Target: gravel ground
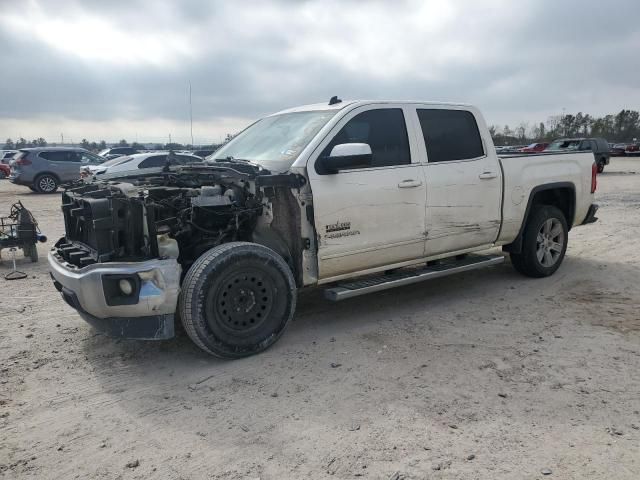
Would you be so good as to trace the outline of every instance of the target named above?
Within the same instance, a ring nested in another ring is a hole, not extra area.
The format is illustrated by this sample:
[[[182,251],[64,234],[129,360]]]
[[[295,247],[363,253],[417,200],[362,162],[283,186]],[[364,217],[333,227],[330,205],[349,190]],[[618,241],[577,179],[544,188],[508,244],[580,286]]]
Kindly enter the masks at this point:
[[[11,282],[0,281],[0,478],[288,479],[293,478],[450,479],[640,479],[640,249],[640,159],[614,159],[599,181],[600,222],[571,231],[566,261],[553,277],[535,281],[516,274],[509,264],[333,304],[324,301],[319,291],[302,293],[294,323],[279,343],[261,355],[237,361],[219,361],[199,351],[184,334],[161,343],[112,340],[92,330],[59,296],[48,277],[46,260],[34,265],[19,256],[19,266],[30,278]],[[33,211],[50,243],[38,247],[42,258],[63,229],[58,195],[39,195],[0,180],[0,209],[4,215],[18,198]],[[10,271],[8,252],[4,251],[0,274]]]

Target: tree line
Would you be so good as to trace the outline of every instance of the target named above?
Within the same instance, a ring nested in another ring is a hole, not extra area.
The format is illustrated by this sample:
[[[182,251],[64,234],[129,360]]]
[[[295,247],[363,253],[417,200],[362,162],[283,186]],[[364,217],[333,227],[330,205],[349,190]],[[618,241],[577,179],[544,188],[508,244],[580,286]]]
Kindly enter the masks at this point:
[[[517,145],[538,142],[548,142],[558,138],[567,137],[604,137],[608,142],[619,143],[634,142],[640,140],[640,112],[633,110],[622,110],[618,113],[606,115],[601,117],[594,116],[580,112],[575,115],[571,114],[551,116],[547,121],[532,125],[526,122],[522,122],[513,131],[507,124],[503,128],[493,125],[488,128],[496,145]]]
[[[182,144],[173,142],[163,144],[159,143],[155,144],[143,144],[136,142],[129,143],[126,139],[121,139],[118,143],[108,145],[104,140],[98,142],[82,139],[78,146],[92,152],[97,152],[105,149],[109,147],[131,147],[140,150],[150,149],[157,150],[183,150],[204,149],[215,149],[219,147],[219,144],[201,145],[193,146],[189,144]],[[12,150],[24,148],[39,147],[45,147],[50,144],[44,138],[40,137],[30,141],[23,138],[13,141],[10,137],[5,141],[3,149],[7,150]],[[226,135],[225,142],[234,137],[230,134]]]

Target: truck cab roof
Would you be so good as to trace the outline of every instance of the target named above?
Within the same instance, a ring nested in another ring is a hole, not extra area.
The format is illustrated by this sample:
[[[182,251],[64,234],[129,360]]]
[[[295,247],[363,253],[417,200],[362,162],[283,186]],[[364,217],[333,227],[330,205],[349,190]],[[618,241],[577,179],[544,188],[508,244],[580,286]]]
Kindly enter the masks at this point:
[[[469,108],[473,108],[470,104],[434,101],[421,101],[399,100],[388,100],[341,100],[337,103],[332,104],[326,103],[320,103],[304,105],[290,108],[274,113],[268,116],[273,116],[288,113],[327,110],[340,110],[349,107],[353,108],[375,104],[396,104],[419,105],[445,106]]]

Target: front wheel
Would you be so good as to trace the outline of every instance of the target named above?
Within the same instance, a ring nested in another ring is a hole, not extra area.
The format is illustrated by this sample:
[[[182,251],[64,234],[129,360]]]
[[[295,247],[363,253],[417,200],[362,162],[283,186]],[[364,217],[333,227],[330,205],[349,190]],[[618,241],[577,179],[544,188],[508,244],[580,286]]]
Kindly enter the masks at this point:
[[[511,253],[510,255],[513,266],[519,272],[527,276],[538,278],[550,276],[559,268],[565,255],[568,241],[568,226],[564,215],[561,210],[553,206],[540,205],[535,207],[528,219],[523,234],[522,252],[518,253]]]
[[[257,244],[242,242],[233,242],[215,247],[203,254],[190,268],[184,279],[179,301],[179,311],[187,334],[201,349],[215,356],[226,358],[240,358],[261,352],[275,343],[280,337],[291,320],[295,310],[297,294],[295,280],[287,263],[272,250]]]
[[[600,160],[597,164],[597,172],[599,173],[603,173],[605,166],[605,162],[604,160]]]

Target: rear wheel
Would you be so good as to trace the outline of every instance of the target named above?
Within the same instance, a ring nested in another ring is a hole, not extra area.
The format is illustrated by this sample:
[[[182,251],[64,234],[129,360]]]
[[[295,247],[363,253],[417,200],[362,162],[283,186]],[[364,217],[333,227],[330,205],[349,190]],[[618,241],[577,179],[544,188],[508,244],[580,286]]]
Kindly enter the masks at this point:
[[[43,174],[38,176],[34,182],[34,187],[37,192],[42,193],[54,193],[58,188],[58,182],[57,178],[50,174]]]
[[[187,335],[203,350],[216,356],[227,358],[239,358],[258,353],[268,348],[278,340],[293,317],[296,303],[296,285],[291,271],[285,261],[273,251],[261,245],[242,242],[234,242],[215,247],[203,254],[191,267],[184,279],[179,304],[179,310]]]
[[[523,233],[522,253],[511,253],[510,255],[513,266],[518,272],[531,277],[539,278],[552,275],[560,266],[565,255],[568,239],[568,226],[564,215],[561,210],[553,206],[546,206],[542,205],[535,208],[529,217]]]
[[[599,173],[603,173],[605,166],[605,161],[602,159],[597,162],[597,172]]]

